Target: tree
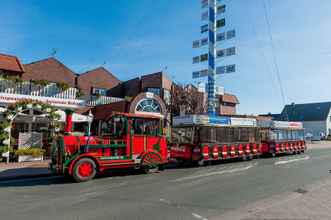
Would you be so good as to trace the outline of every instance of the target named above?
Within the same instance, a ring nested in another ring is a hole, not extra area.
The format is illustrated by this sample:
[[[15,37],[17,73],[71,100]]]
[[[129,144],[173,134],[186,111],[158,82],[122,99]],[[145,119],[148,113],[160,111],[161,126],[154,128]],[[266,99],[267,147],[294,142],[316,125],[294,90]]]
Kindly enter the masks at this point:
[[[172,100],[171,111],[174,116],[184,114],[200,114],[205,112],[206,110],[206,103],[205,94],[201,92],[199,92],[197,88],[191,84],[185,86],[183,85],[174,85],[172,91]]]

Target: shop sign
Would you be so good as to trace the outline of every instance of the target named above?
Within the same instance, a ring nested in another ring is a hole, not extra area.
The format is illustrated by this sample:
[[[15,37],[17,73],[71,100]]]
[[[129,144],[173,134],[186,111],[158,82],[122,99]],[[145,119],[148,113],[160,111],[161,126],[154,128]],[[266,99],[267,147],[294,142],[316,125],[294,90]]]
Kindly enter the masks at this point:
[[[17,102],[23,100],[29,100],[37,102],[41,102],[49,104],[57,107],[72,108],[79,108],[86,104],[84,100],[72,99],[64,99],[51,97],[39,96],[41,97],[36,96],[24,95],[14,94],[0,93],[0,103],[4,103],[9,104]]]

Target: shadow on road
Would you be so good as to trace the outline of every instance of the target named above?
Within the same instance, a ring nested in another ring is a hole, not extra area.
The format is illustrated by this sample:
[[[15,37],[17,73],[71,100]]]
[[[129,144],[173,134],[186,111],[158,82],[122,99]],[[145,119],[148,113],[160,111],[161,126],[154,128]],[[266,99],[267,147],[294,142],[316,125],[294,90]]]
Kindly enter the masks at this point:
[[[48,173],[47,175],[43,176],[43,175],[32,177],[28,177],[24,178],[24,177],[19,178],[7,179],[0,179],[0,191],[2,189],[1,188],[16,187],[26,187],[43,186],[56,185],[79,184],[85,184],[83,183],[75,183],[70,177],[58,176],[53,176]],[[137,170],[129,169],[124,169],[122,170],[113,170],[106,172],[97,175],[95,179],[105,179],[111,177],[124,177],[133,176],[146,175],[141,172]],[[31,173],[36,172],[38,168],[27,168],[29,169],[25,169],[25,171],[31,171]],[[12,173],[15,171],[11,170],[13,171],[7,171]],[[19,169],[22,170],[22,168]]]

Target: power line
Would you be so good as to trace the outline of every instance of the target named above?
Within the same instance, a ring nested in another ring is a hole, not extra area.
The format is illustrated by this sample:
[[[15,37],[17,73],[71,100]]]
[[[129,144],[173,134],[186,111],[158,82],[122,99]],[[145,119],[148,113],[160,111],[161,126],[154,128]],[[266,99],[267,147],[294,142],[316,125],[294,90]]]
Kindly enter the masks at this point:
[[[269,17],[267,9],[266,0],[261,0],[263,1],[264,11],[266,21],[268,30],[268,33],[271,45],[273,62],[275,67],[277,79],[279,84],[280,89],[283,103],[285,106],[286,102],[285,94],[282,82],[280,75],[279,67],[278,65],[277,58],[275,53],[275,49],[273,37],[271,30],[271,26]]]

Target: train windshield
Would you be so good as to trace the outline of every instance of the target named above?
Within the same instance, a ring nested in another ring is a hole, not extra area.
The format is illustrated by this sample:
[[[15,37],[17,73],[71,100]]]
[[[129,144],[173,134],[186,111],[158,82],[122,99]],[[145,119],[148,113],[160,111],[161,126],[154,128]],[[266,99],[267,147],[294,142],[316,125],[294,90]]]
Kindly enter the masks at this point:
[[[160,121],[158,120],[152,119],[138,118],[134,118],[133,121],[133,126],[134,134],[137,135],[143,135],[156,136],[160,134]]]

